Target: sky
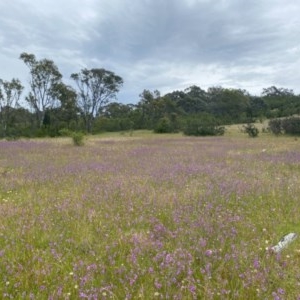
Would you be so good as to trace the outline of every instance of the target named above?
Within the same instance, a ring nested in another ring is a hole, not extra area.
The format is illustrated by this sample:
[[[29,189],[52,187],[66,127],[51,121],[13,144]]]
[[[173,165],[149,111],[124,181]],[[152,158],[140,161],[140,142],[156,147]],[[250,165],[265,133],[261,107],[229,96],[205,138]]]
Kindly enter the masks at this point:
[[[183,90],[195,84],[203,89],[215,86],[244,89],[255,95],[260,95],[263,88],[274,86],[293,89],[296,94],[300,94],[300,1],[296,0],[83,0],[0,0],[0,78],[4,80],[19,78],[23,84],[28,86],[29,70],[19,58],[22,52],[33,53],[38,60],[46,58],[53,60],[62,74],[64,83],[75,86],[70,78],[71,74],[85,68],[103,68],[113,72],[123,78],[124,83],[115,100],[122,103],[137,103],[144,88],[151,91],[158,90],[163,94],[177,90]],[[28,93],[28,87],[23,94]]]

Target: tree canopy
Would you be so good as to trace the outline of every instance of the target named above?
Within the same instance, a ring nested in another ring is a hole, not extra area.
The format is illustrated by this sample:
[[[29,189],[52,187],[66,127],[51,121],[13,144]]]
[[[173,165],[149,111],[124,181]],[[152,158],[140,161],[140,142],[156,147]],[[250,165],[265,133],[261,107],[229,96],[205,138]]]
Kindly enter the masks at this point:
[[[0,80],[0,110],[1,132],[4,137],[5,136],[7,135],[7,127],[13,122],[12,118],[13,112],[13,110],[20,107],[20,102],[19,104],[21,94],[24,88],[19,80],[14,78],[10,81],[5,81],[1,79]]]
[[[222,125],[237,123],[248,123],[266,118],[281,118],[300,114],[300,95],[296,95],[293,90],[281,87],[271,86],[263,89],[261,95],[251,95],[247,90],[213,86],[205,90],[199,86],[193,85],[183,90],[176,90],[163,95],[157,90],[152,91],[145,89],[141,92],[135,104],[118,103],[117,95],[123,85],[123,79],[113,72],[102,68],[83,69],[70,75],[75,87],[63,83],[63,77],[55,63],[49,59],[38,60],[35,55],[23,52],[19,57],[29,69],[29,92],[22,103],[21,98],[23,87],[20,81],[14,77],[11,81],[0,80],[0,114],[1,136],[18,135],[29,136],[58,135],[69,130],[93,133],[105,131],[113,131],[139,129],[149,129],[159,133],[170,132],[193,132],[197,134],[220,134],[224,131]],[[284,131],[288,132],[286,124],[280,123],[281,132],[284,124]],[[272,127],[276,128],[277,122],[272,122]]]
[[[40,127],[42,126],[45,114],[47,109],[52,108],[56,105],[56,89],[57,85],[61,83],[62,76],[57,67],[52,60],[47,59],[39,60],[36,59],[34,54],[22,53],[20,56],[20,58],[28,67],[30,71],[30,78],[29,83],[31,90],[26,98],[26,100],[29,104],[35,111],[38,123]]]
[[[81,72],[71,74],[71,77],[76,83],[78,90],[77,104],[80,109],[85,123],[86,129],[89,133],[91,131],[94,118],[100,114],[102,109],[110,100],[115,98],[116,94],[119,90],[123,83],[123,79],[119,76],[110,71],[109,71],[102,68],[98,69],[82,69]]]

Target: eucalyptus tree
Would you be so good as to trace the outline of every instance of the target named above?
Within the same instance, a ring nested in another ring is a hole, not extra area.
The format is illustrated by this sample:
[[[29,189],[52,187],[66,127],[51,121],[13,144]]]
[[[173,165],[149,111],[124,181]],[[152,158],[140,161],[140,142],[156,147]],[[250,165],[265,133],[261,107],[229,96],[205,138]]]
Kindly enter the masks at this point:
[[[299,113],[300,109],[300,97],[294,94],[293,90],[285,88],[278,88],[274,86],[270,86],[272,87],[264,88],[261,94],[262,98],[267,105],[269,110],[267,117],[271,118],[278,117],[282,117],[292,115],[296,113]]]
[[[186,113],[190,114],[194,114],[206,112],[208,110],[207,108],[208,96],[207,94],[204,90],[199,87],[195,85],[194,85],[184,90],[185,94],[185,97],[180,101],[178,103],[183,109]]]
[[[70,86],[66,85],[63,83],[57,85],[56,91],[56,95],[57,99],[60,101],[60,107],[56,108],[57,114],[61,122],[65,123],[70,130],[70,128],[72,123],[78,123],[77,122],[79,110],[76,103],[77,95],[76,91]]]
[[[209,104],[208,102],[209,113],[210,113],[220,119],[222,119],[223,124],[227,124],[238,123],[247,121],[247,114],[249,110],[250,104],[250,95],[247,91],[238,89],[225,88],[219,87],[212,87],[208,89]]]
[[[145,90],[139,95],[140,99],[140,100],[137,105],[137,108],[139,112],[140,117],[138,122],[139,124],[139,128],[148,129],[153,129],[156,123],[160,118],[160,100],[161,96],[160,91],[156,90],[152,92],[149,90]]]
[[[75,130],[78,128],[79,124],[78,125],[79,115],[78,117],[79,110],[76,104],[77,94],[75,90],[71,87],[62,82],[58,84],[53,92],[55,98],[59,101],[59,105],[52,108],[48,108],[45,113],[43,124],[48,131],[48,134],[53,135],[57,135],[61,129]]]
[[[102,68],[95,68],[91,69],[82,69],[79,73],[75,73],[71,74],[71,78],[75,81],[78,89],[77,106],[80,108],[87,132],[91,132],[93,123],[95,117],[99,116],[104,106],[108,104],[110,100],[115,98],[120,88],[123,84],[123,79],[119,76],[110,71],[106,70]]]
[[[2,130],[2,134],[5,136],[7,133],[7,127],[12,116],[13,110],[20,107],[19,103],[21,94],[24,88],[21,83],[18,79],[13,78],[11,81],[5,81],[1,79],[0,80],[0,117]]]
[[[270,86],[272,87],[264,88],[263,87],[262,96],[265,97],[276,97],[281,96],[289,97],[294,96],[294,93],[292,89],[282,88],[278,88],[275,86]]]
[[[34,54],[22,53],[19,58],[26,64],[30,71],[30,75],[29,84],[31,90],[26,98],[26,100],[29,104],[35,111],[39,128],[43,125],[45,114],[47,109],[51,109],[57,105],[58,101],[56,97],[57,85],[61,83],[62,76],[57,67],[52,60],[47,59],[37,60]]]

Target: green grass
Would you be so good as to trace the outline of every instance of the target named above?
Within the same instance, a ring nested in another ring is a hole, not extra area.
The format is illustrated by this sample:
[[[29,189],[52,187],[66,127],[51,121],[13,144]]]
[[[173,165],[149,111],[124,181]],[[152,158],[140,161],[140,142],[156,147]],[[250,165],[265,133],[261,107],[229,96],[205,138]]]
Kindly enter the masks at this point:
[[[285,136],[277,138],[264,133],[254,140],[234,130],[221,137],[194,138],[177,135],[155,135],[146,131],[123,134],[118,133],[87,137],[83,147],[74,147],[70,138],[6,141],[0,141],[0,219],[0,298],[6,299],[126,299],[269,299],[298,299],[300,284],[300,242],[299,238],[278,256],[265,249],[276,244],[283,235],[290,232],[300,233],[299,179],[300,171],[299,141]]]

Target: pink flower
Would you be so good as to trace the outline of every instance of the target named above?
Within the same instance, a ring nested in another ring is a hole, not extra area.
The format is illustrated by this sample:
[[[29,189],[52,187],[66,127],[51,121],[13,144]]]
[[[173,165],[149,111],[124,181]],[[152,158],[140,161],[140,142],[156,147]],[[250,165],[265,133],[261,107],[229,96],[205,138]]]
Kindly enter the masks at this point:
[[[213,254],[213,251],[210,249],[209,249],[205,251],[205,255],[209,257]]]

